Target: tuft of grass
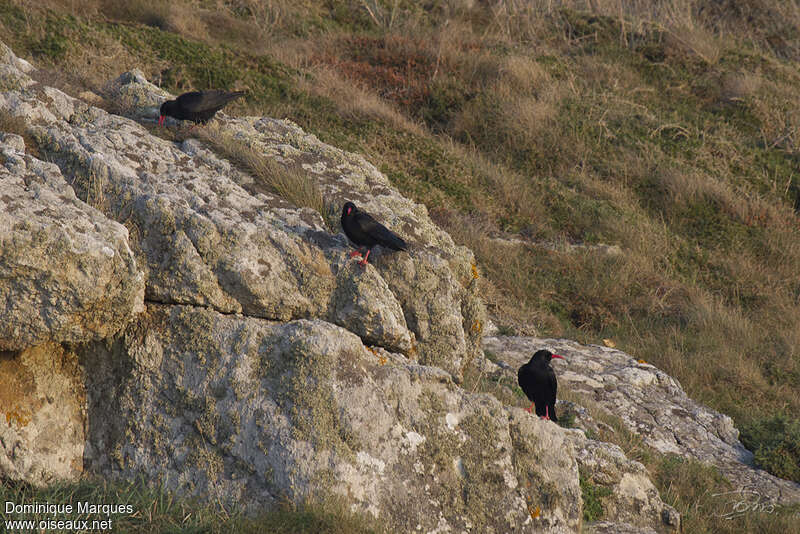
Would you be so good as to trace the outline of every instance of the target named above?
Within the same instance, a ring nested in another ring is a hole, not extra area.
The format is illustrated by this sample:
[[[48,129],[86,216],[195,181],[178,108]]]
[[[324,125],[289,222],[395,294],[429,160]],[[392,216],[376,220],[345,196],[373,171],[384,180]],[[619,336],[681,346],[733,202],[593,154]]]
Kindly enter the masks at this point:
[[[0,132],[16,134],[22,137],[25,144],[25,151],[29,154],[37,158],[41,158],[38,142],[29,132],[27,122],[23,117],[14,115],[4,110],[0,110]]]
[[[200,533],[307,534],[317,533],[336,534],[367,534],[381,532],[373,520],[350,512],[342,499],[333,496],[299,505],[285,501],[272,509],[248,514],[235,507],[224,507],[220,504],[203,504],[191,498],[180,498],[161,488],[151,487],[143,481],[131,482],[112,482],[88,478],[76,483],[58,483],[41,489],[24,483],[0,479],[0,501],[21,504],[41,503],[72,504],[72,514],[27,513],[23,514],[6,513],[5,506],[0,512],[0,521],[19,520],[31,520],[37,523],[42,520],[89,521],[111,519],[113,532],[124,533],[168,532],[178,534]],[[106,504],[129,505],[132,511],[108,515],[102,513],[77,513],[78,502],[101,505]]]
[[[564,428],[575,428],[575,422],[576,416],[575,412],[571,411],[562,411],[561,415],[559,416],[558,425]]]
[[[211,146],[213,150],[236,165],[245,172],[251,174],[258,184],[297,207],[308,207],[318,212],[329,229],[333,232],[337,226],[335,208],[326,203],[319,188],[310,176],[300,169],[287,169],[268,157],[234,137],[218,125],[213,123],[197,129],[197,136]]]

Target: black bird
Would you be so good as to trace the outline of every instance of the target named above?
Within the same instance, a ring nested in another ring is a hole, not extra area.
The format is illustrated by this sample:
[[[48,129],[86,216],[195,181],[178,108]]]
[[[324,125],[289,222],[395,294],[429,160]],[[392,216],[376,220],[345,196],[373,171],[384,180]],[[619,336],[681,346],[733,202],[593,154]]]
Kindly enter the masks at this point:
[[[518,383],[532,404],[526,411],[530,412],[535,403],[536,414],[545,419],[551,419],[555,422],[559,421],[556,415],[555,406],[557,387],[557,380],[554,372],[550,365],[551,358],[565,359],[561,355],[554,354],[547,350],[539,350],[532,357],[528,363],[521,366],[518,371]]]
[[[343,207],[341,219],[341,223],[346,236],[359,248],[349,256],[364,256],[359,265],[366,265],[371,249],[376,245],[380,245],[385,248],[398,251],[407,249],[407,245],[402,239],[365,212],[361,211],[351,202],[346,202]],[[366,256],[361,252],[361,248],[367,248]]]
[[[206,91],[196,91],[184,93],[174,100],[165,101],[160,108],[159,125],[163,125],[166,115],[181,120],[187,120],[204,124],[229,102],[244,95],[244,91],[229,92],[220,90],[210,90]]]

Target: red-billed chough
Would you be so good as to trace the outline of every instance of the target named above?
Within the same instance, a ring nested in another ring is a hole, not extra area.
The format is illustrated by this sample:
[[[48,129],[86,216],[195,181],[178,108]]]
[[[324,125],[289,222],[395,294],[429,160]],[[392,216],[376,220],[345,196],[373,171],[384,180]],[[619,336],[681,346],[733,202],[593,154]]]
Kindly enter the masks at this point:
[[[181,120],[187,120],[204,124],[229,102],[244,95],[244,91],[229,92],[220,90],[209,90],[207,91],[196,91],[184,93],[174,100],[165,101],[160,108],[159,125],[163,125],[166,115]]]
[[[346,202],[343,207],[341,219],[341,223],[346,236],[359,248],[349,256],[362,255],[363,259],[358,263],[365,266],[371,250],[376,244],[394,251],[407,250],[407,245],[402,239],[365,212],[361,211],[351,202]],[[361,252],[361,248],[367,248],[366,256]]]
[[[535,403],[535,410],[537,415],[545,419],[550,419],[557,423],[555,407],[557,388],[557,380],[554,372],[550,365],[551,358],[564,358],[547,350],[539,350],[532,357],[528,363],[521,366],[518,371],[518,383],[532,404],[526,411],[530,412]]]

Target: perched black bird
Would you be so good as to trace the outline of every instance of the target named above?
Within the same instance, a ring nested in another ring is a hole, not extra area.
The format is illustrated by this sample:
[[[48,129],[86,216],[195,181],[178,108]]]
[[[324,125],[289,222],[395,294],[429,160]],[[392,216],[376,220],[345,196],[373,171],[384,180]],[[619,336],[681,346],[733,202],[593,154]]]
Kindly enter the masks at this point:
[[[555,406],[557,387],[557,380],[554,372],[550,365],[551,358],[564,358],[547,350],[539,350],[532,357],[528,363],[521,366],[518,371],[518,383],[532,404],[526,411],[530,412],[535,403],[536,414],[545,419],[551,419],[555,422],[559,421],[556,415]]]
[[[341,219],[342,226],[346,235],[358,248],[349,257],[363,256],[363,259],[358,263],[362,266],[366,264],[372,247],[379,245],[385,248],[398,251],[407,249],[407,244],[398,236],[377,221],[367,213],[359,210],[352,202],[346,202],[343,207]],[[360,249],[365,247],[367,251],[365,257]]]
[[[210,90],[206,91],[196,91],[184,93],[174,100],[165,101],[160,108],[159,125],[163,125],[166,115],[181,120],[187,120],[204,124],[229,102],[244,95],[244,91],[229,92],[220,90]]]

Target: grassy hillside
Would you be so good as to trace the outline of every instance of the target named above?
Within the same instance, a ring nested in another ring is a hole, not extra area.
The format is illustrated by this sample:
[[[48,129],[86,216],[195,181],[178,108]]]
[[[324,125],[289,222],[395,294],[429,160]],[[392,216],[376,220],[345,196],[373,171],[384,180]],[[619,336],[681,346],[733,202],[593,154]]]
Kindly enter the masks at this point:
[[[289,118],[327,142],[362,153],[383,170],[403,193],[427,205],[438,223],[476,252],[490,309],[502,331],[571,337],[588,343],[610,338],[618,348],[656,365],[678,378],[690,395],[732,416],[762,465],[779,475],[800,480],[800,151],[800,8],[795,0],[667,0],[652,2],[609,0],[548,2],[455,0],[295,0],[47,0],[36,2],[0,0],[0,37],[18,53],[48,70],[38,76],[75,94],[88,88],[102,94],[104,83],[128,68],[141,68],[150,79],[175,93],[194,88],[247,89],[249,96],[229,111]]]

